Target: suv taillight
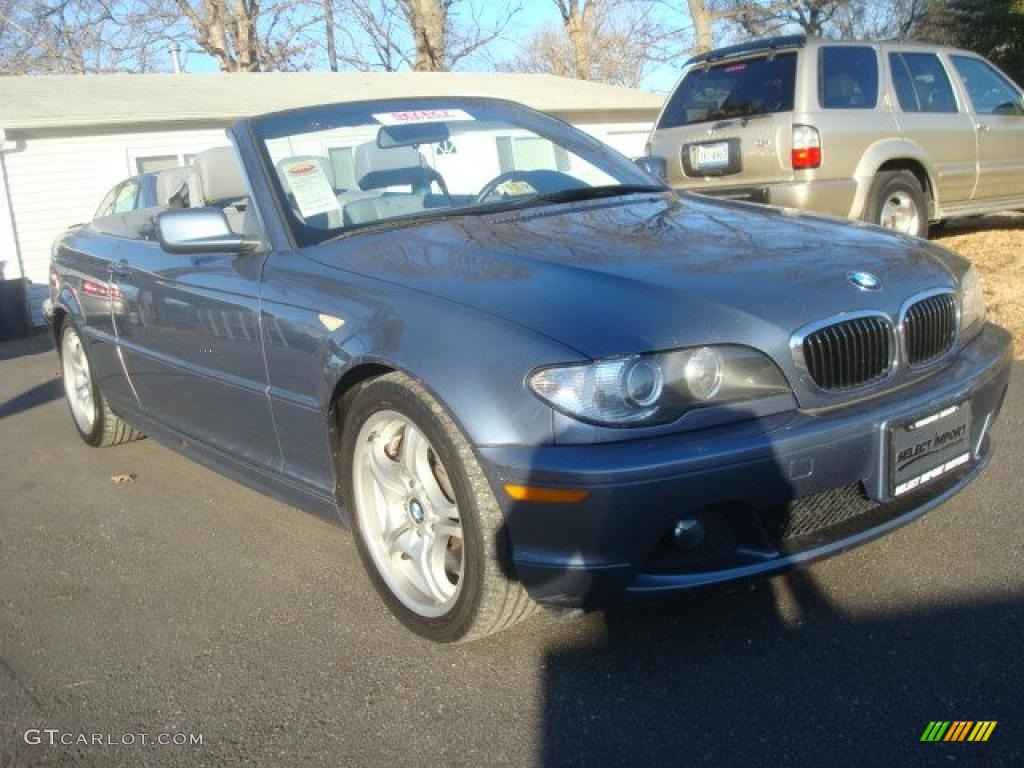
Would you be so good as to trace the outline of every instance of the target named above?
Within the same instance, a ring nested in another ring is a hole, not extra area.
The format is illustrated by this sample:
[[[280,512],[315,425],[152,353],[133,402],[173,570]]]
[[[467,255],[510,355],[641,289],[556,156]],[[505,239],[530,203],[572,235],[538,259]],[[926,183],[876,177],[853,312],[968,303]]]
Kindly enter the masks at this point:
[[[803,125],[794,125],[792,139],[792,166],[794,170],[811,169],[820,167],[822,162],[820,135],[817,129],[811,126]]]

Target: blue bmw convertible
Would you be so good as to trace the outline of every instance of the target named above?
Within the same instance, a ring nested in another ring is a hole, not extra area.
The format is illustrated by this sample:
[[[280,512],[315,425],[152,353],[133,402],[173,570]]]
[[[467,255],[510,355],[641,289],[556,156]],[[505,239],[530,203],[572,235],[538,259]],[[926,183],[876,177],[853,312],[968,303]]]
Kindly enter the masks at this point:
[[[524,619],[541,603],[596,608],[754,579],[818,559],[875,538],[934,509],[978,476],[992,457],[990,431],[1006,392],[1012,355],[1009,333],[987,321],[978,276],[965,259],[925,241],[863,225],[750,204],[675,194],[644,169],[575,128],[521,106],[487,98],[418,98],[323,105],[242,120],[228,131],[229,145],[199,153],[191,166],[160,172],[157,206],[102,217],[68,231],[55,243],[47,307],[74,427],[89,446],[111,446],[147,435],[249,485],[305,509],[335,513],[352,532],[370,579],[395,616],[414,632],[440,642],[482,637]]]

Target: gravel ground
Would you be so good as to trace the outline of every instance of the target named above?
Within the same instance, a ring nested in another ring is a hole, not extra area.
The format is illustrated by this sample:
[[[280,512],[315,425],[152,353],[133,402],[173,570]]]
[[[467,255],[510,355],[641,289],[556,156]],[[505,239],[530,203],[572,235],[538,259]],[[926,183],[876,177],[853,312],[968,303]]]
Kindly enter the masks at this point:
[[[978,267],[987,299],[990,319],[1008,328],[1014,334],[1017,358],[1024,358],[1024,213],[1008,213],[997,215],[953,220],[932,234],[934,240],[972,260]]]

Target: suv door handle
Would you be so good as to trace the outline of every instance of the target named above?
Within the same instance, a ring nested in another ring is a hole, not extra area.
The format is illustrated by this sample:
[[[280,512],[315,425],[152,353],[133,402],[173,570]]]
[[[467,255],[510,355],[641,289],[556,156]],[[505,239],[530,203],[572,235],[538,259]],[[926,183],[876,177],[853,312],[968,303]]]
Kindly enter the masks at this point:
[[[991,127],[987,124],[977,123],[975,127],[977,131],[989,131]]]
[[[116,262],[112,262],[110,266],[110,270],[113,276],[120,277],[127,277],[130,273],[130,267],[126,259],[122,259]]]

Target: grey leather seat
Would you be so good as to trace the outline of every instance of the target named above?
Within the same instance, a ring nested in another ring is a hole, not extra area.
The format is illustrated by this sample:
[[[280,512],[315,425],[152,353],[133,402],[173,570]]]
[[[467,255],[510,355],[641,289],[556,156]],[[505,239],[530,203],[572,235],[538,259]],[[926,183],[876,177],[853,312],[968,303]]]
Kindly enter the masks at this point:
[[[193,165],[188,168],[189,206],[194,207],[215,206],[223,209],[227,217],[232,230],[240,234],[251,233],[248,199],[249,193],[234,151],[233,147],[219,147],[198,153]]]
[[[155,182],[155,189],[157,204],[164,207],[186,207],[188,199],[188,169],[184,167],[177,167],[160,171],[157,175]]]
[[[426,199],[432,182],[437,182],[446,195],[447,191],[439,174],[427,165],[425,159],[415,147],[397,147],[382,149],[373,141],[357,146],[354,153],[354,170],[360,189],[366,192],[392,187],[409,185],[410,192],[383,192],[348,202],[343,208],[343,220],[346,225],[362,224],[420,212],[428,208]]]

